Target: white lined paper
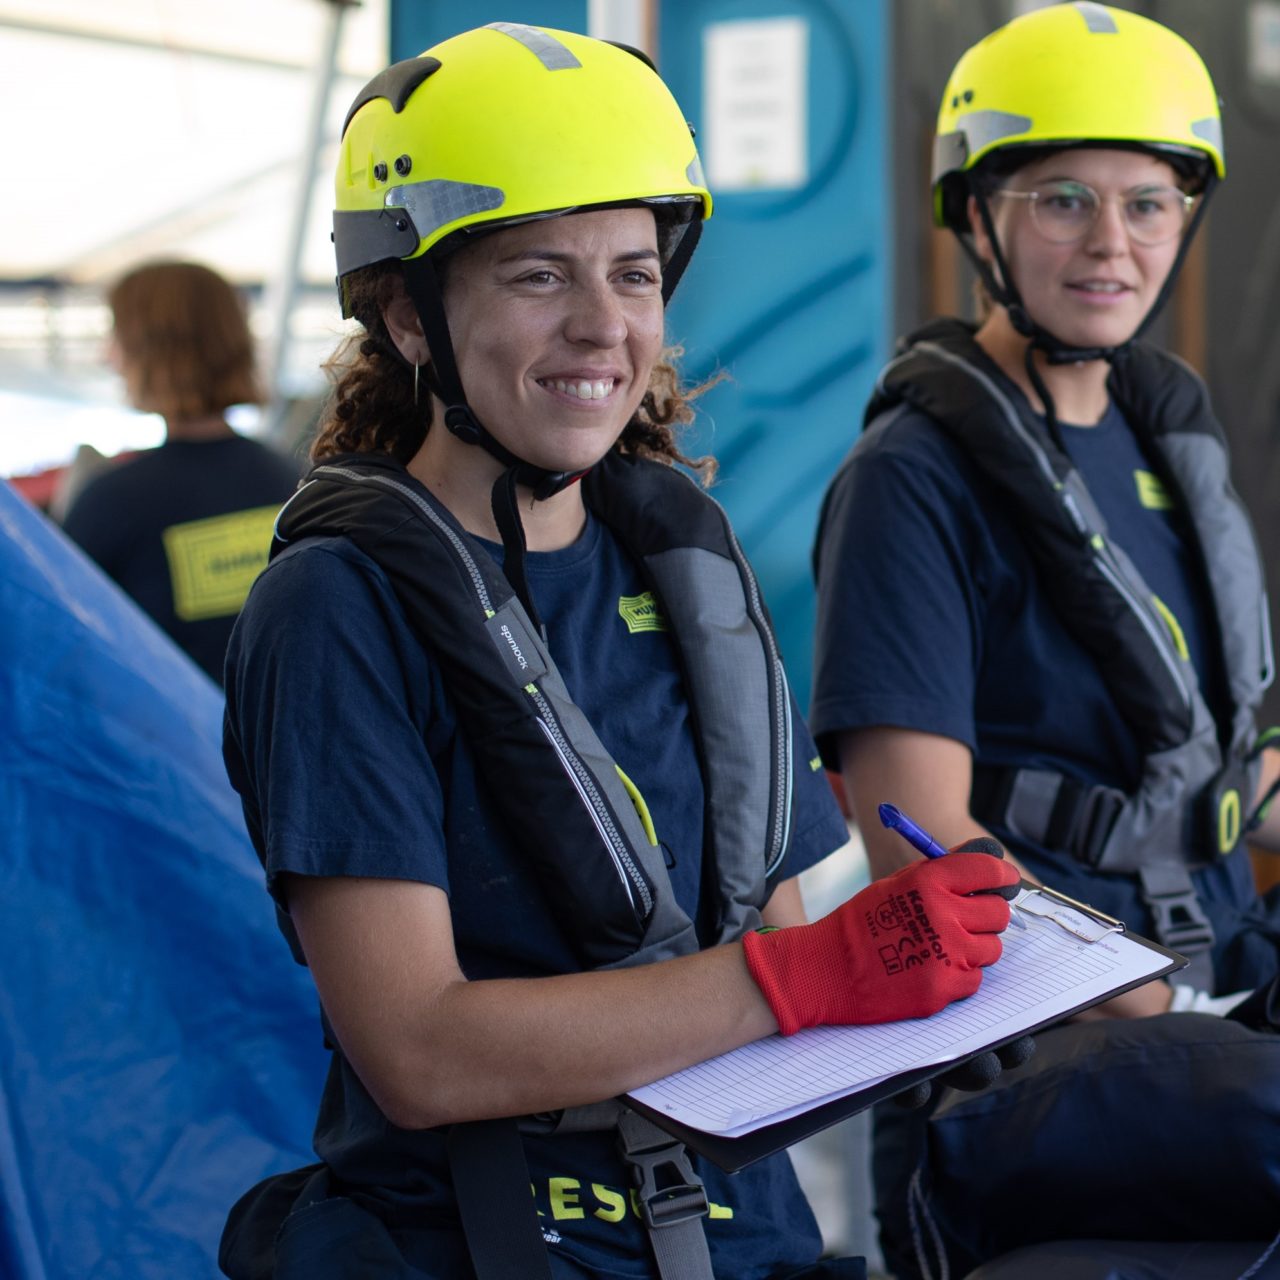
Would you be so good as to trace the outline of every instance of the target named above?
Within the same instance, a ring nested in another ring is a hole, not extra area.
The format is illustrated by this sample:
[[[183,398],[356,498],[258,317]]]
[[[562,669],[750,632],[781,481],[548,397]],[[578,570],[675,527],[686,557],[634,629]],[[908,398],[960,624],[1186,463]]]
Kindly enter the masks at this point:
[[[632,1092],[631,1097],[689,1127],[734,1138],[873,1085],[914,1068],[941,1064],[969,1055],[1069,1013],[1169,967],[1168,956],[1117,932],[1086,943],[1051,918],[1021,913],[1029,929],[1005,931],[1002,958],[985,971],[979,992],[927,1018],[867,1026],[811,1028],[788,1038],[776,1034],[681,1071]],[[1080,928],[1087,929],[1086,917],[1079,917]]]

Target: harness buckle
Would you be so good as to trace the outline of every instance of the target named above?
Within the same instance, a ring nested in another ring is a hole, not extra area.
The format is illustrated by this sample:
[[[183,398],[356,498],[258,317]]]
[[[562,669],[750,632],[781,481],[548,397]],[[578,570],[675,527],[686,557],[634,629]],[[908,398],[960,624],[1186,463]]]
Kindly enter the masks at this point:
[[[1153,913],[1157,938],[1166,945],[1185,954],[1192,955],[1210,949],[1215,939],[1213,927],[1205,914],[1193,889],[1189,888],[1167,894],[1147,893],[1146,900]]]
[[[654,1229],[672,1226],[707,1215],[710,1207],[703,1183],[692,1167],[683,1144],[674,1140],[661,1146],[643,1150],[628,1150],[623,1153],[631,1167],[641,1215],[647,1227]]]

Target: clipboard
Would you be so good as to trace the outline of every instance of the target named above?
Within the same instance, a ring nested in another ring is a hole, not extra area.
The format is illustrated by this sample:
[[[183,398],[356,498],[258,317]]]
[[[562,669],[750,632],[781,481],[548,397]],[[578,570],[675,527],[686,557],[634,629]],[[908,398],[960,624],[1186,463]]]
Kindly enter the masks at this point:
[[[1122,922],[1044,886],[1025,885],[1014,905],[1016,911],[1039,920],[1041,929],[1064,929],[1087,947],[1115,934],[1155,954],[1156,968],[1133,980],[1120,983],[1042,1019],[1033,1019],[1012,1032],[945,1061],[904,1070],[869,1086],[825,1100],[777,1122],[764,1124],[737,1138],[691,1126],[631,1094],[624,1095],[623,1102],[727,1172],[735,1172],[901,1092],[951,1070],[978,1055],[1043,1030],[1111,998],[1182,969],[1190,962],[1183,955],[1127,930]],[[1089,926],[1089,936],[1068,927],[1064,921],[1074,922],[1082,916]]]

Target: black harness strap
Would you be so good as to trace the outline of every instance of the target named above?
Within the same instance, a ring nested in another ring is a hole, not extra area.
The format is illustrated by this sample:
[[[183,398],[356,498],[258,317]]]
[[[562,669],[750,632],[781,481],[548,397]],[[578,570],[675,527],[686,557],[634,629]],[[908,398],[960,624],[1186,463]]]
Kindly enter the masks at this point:
[[[1050,849],[1063,849],[1088,866],[1097,866],[1117,816],[1126,799],[1124,792],[1101,785],[1092,785],[1052,771],[977,763],[973,767],[969,811],[981,821],[1011,827],[1022,835]],[[1022,793],[1035,787],[1038,802],[1031,806],[1021,803]]]
[[[546,1248],[538,1223],[523,1146],[515,1119],[498,1119],[455,1124],[449,1131],[447,1147],[456,1200],[467,1245],[478,1280],[553,1280]]]
[[[476,1280],[551,1280],[550,1264],[530,1189],[530,1178],[517,1119],[501,1119],[452,1125],[446,1142],[456,1201]],[[619,1148],[635,1183],[636,1199],[662,1280],[714,1280],[703,1224],[710,1207],[701,1180],[693,1169],[683,1144],[648,1120],[616,1102],[568,1111],[553,1124],[530,1126],[548,1132],[574,1132],[617,1126]]]
[[[510,467],[495,481],[491,493],[491,508],[503,545],[503,573],[514,589],[526,612],[545,643],[547,639],[546,629],[537,610],[528,581],[526,569],[527,542],[518,508],[518,468]]]

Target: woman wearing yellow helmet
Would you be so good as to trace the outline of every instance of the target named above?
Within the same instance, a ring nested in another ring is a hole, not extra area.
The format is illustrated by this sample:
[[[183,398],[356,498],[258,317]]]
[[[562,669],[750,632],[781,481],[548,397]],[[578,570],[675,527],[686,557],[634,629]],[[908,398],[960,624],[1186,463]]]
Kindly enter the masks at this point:
[[[360,321],[313,451],[317,466],[278,520],[272,562],[254,587],[228,655],[226,760],[291,945],[313,971],[334,1056],[315,1139],[322,1166],[255,1190],[231,1215],[222,1261],[231,1276],[563,1277],[660,1275],[668,1280],[863,1274],[859,1259],[813,1271],[821,1241],[784,1155],[729,1178],[612,1101],[623,1091],[781,1028],[923,1015],[976,988],[1009,916],[1003,899],[966,893],[1010,884],[1015,874],[996,858],[966,853],[905,872],[951,959],[888,980],[865,923],[887,890],[806,926],[794,877],[846,840],[793,703],[755,581],[720,510],[684,472],[672,428],[690,414],[672,368],[662,362],[663,308],[710,209],[689,127],[654,70],[629,51],[573,34],[502,23],[463,34],[382,74],[358,98],[343,135],[334,228],[345,309]]]
[[[943,96],[934,151],[934,218],[955,233],[976,265],[987,299],[979,325],[939,320],[907,338],[879,380],[864,432],[827,494],[816,554],[819,612],[813,731],[830,764],[841,769],[855,815],[866,820],[885,797],[910,809],[946,840],[981,824],[1007,844],[1026,872],[1189,956],[1177,992],[1163,981],[1133,991],[1105,1009],[1116,1017],[1191,1007],[1221,1010],[1277,973],[1274,924],[1257,931],[1258,901],[1242,837],[1277,763],[1259,748],[1255,716],[1272,666],[1261,571],[1248,518],[1228,481],[1225,443],[1199,380],[1178,361],[1136,340],[1162,305],[1224,165],[1217,96],[1199,55],[1174,32],[1133,13],[1093,3],[1060,3],[1015,19],[970,49],[956,65]],[[1046,1212],[1054,1196],[1018,1162],[1011,1185],[1035,1207],[1008,1214],[1029,1233],[1079,1234],[1087,1225]],[[874,871],[884,876],[900,865],[900,852],[872,820],[861,822]],[[1127,1097],[1119,1115],[1097,1111],[1099,1134],[1144,1134],[1141,1107]],[[899,1267],[912,1275],[899,1183],[888,1177],[880,1192],[898,1228]],[[1113,1195],[1140,1234],[1143,1214],[1128,1186]],[[1164,1197],[1166,1164],[1153,1147],[1152,1199]],[[1280,841],[1274,816],[1251,838]]]

